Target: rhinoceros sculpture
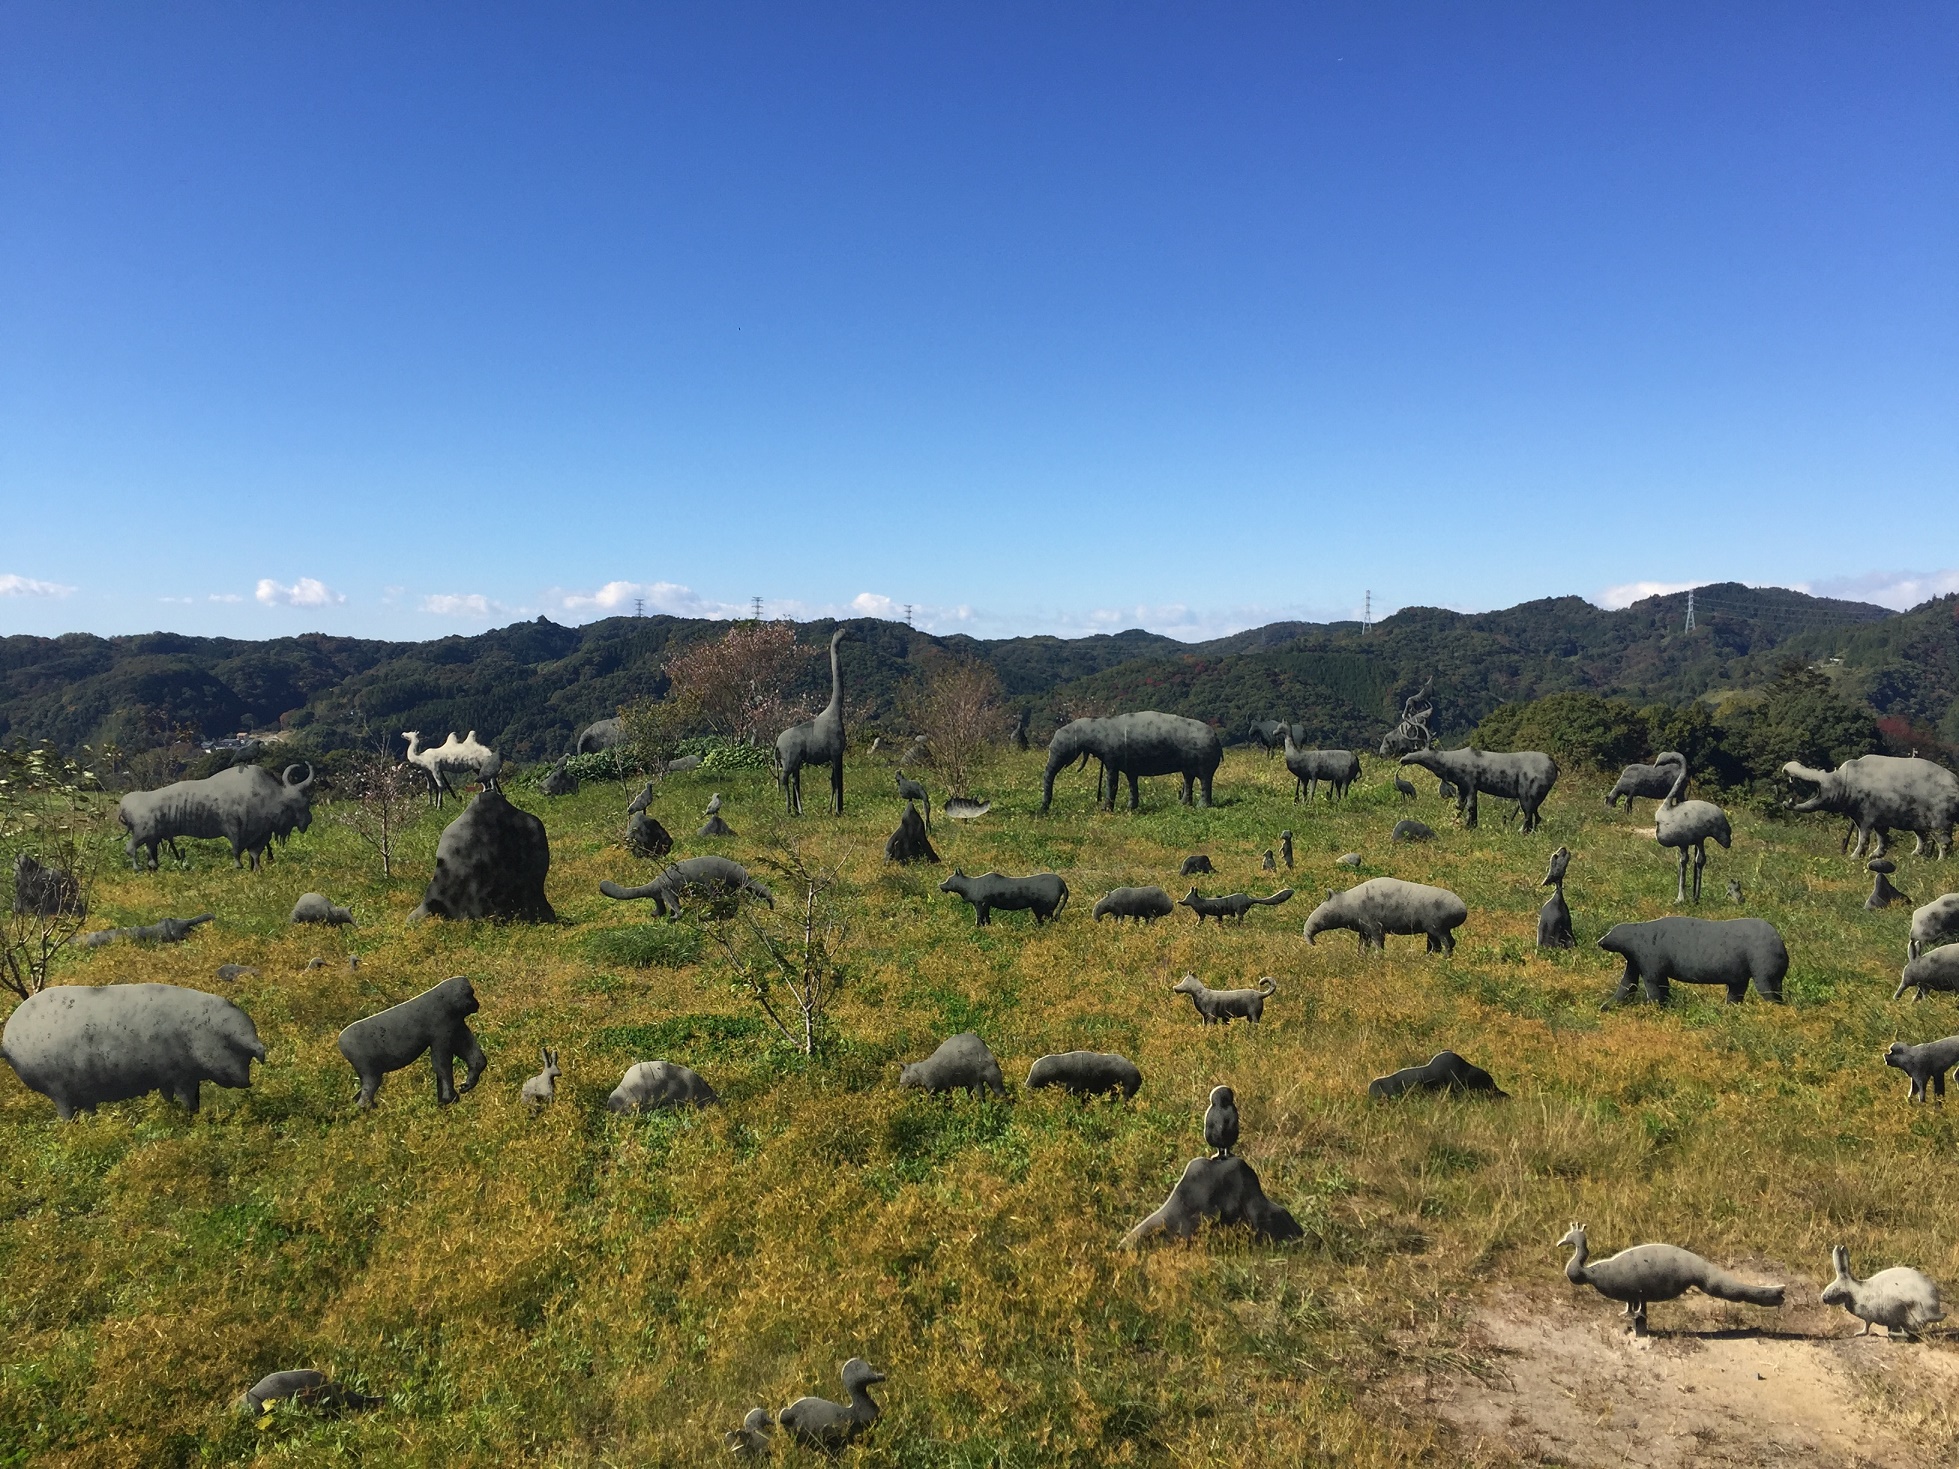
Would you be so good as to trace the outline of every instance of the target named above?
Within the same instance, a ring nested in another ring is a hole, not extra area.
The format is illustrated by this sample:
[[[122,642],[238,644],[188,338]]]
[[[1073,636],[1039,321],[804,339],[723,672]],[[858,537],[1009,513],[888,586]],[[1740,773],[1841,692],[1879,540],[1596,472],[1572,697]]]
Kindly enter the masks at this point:
[[[1891,828],[1910,831],[1917,835],[1920,851],[1928,836],[1942,859],[1950,850],[1953,825],[1959,821],[1959,778],[1937,762],[1917,757],[1899,757],[1871,754],[1847,761],[1830,771],[1818,770],[1793,761],[1781,767],[1786,778],[1816,787],[1814,794],[1790,803],[1796,812],[1827,811],[1850,819],[1856,832],[1855,857],[1863,857],[1867,843],[1872,843],[1870,856],[1883,857]]]

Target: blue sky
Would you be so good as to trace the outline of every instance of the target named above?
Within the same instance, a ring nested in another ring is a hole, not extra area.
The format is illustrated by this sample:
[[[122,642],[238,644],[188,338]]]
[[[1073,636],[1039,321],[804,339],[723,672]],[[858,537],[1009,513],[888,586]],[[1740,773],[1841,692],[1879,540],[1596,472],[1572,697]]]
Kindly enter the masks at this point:
[[[1417,603],[1480,609],[1563,592],[1622,602],[1638,587],[1735,578],[1906,603],[1959,584],[1959,9],[1940,5],[460,6],[15,4],[0,25],[0,631],[340,632],[423,638],[543,613],[572,622],[631,609],[889,612],[912,603],[920,626],[988,635],[1148,626],[1180,636]]]

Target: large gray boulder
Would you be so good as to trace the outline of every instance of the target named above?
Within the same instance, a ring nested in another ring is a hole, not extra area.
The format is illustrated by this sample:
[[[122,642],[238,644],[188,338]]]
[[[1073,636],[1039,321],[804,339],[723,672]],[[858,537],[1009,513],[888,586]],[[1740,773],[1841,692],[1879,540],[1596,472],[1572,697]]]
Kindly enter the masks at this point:
[[[636,1063],[626,1071],[620,1083],[610,1095],[606,1104],[609,1111],[622,1113],[688,1106],[702,1107],[719,1104],[719,1098],[699,1074],[686,1066],[662,1060]]]
[[[424,1054],[428,1054],[436,1085],[437,1103],[447,1105],[475,1086],[488,1062],[466,1019],[480,1008],[471,984],[465,976],[454,976],[408,1000],[347,1026],[338,1037],[338,1048],[360,1077],[359,1107],[371,1108],[387,1073],[407,1067]],[[466,1080],[458,1087],[453,1078],[453,1062],[460,1057],[467,1067]]]
[[[226,998],[162,984],[115,984],[101,987],[57,986],[34,995],[15,1008],[0,1036],[0,1051],[26,1087],[52,1099],[63,1121],[104,1104],[158,1091],[196,1112],[203,1080],[236,1090],[250,1086],[250,1062],[265,1060],[266,1052],[247,1013]]]
[[[1125,1234],[1120,1245],[1128,1249],[1159,1233],[1178,1239],[1191,1239],[1206,1220],[1219,1224],[1245,1224],[1260,1238],[1277,1241],[1302,1237],[1303,1231],[1289,1211],[1267,1199],[1256,1173],[1242,1157],[1232,1156],[1192,1159],[1164,1204]]]
[[[1917,757],[1896,757],[1872,754],[1844,762],[1833,770],[1820,770],[1791,761],[1782,770],[1791,781],[1814,787],[1814,793],[1791,804],[1797,812],[1825,811],[1850,819],[1858,836],[1851,855],[1863,857],[1867,842],[1874,842],[1869,855],[1882,857],[1892,828],[1916,833],[1921,847],[1928,836],[1942,859],[1949,852],[1953,825],[1959,821],[1959,779],[1939,763]]]
[[[549,844],[542,821],[512,804],[499,792],[485,791],[444,831],[438,843],[434,872],[421,905],[410,915],[411,920],[429,916],[451,919],[492,919],[553,923],[557,917],[544,892],[550,864]]]
[[[159,845],[181,838],[222,839],[229,843],[238,867],[248,853],[254,870],[269,853],[271,842],[308,829],[314,774],[311,764],[288,766],[281,777],[258,766],[234,766],[204,779],[180,781],[152,791],[127,793],[118,803],[117,819],[127,832],[126,853],[137,867],[145,865],[138,852],[147,851],[147,866],[157,867]]]

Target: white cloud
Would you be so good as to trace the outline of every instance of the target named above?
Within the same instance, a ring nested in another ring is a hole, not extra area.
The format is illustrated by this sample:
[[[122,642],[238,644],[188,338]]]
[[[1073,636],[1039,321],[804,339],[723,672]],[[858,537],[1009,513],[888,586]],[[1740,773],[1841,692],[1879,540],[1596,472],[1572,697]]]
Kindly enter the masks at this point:
[[[1927,572],[1901,571],[1863,573],[1858,575],[1829,578],[1796,587],[1816,596],[1872,603],[1903,611],[1934,598],[1959,592],[1959,567]]]
[[[571,614],[594,613],[601,616],[631,613],[637,603],[643,603],[647,612],[697,618],[730,619],[748,616],[751,608],[746,604],[719,602],[704,598],[685,585],[662,581],[650,583],[616,580],[607,583],[591,593],[571,592],[556,587],[546,594],[546,601]],[[780,605],[772,604],[772,610],[782,610]]]
[[[230,593],[215,593],[208,596],[209,602],[232,604],[239,603],[244,600],[241,595]]]
[[[1590,600],[1596,605],[1609,610],[1621,610],[1647,598],[1683,592],[1706,584],[1702,582],[1664,582],[1645,580],[1609,587]]]
[[[502,606],[481,594],[429,594],[422,599],[422,611],[441,616],[456,616],[480,619],[489,617],[504,610]]]
[[[77,589],[72,586],[11,574],[0,574],[0,596],[67,597]]]
[[[289,587],[269,578],[258,580],[255,594],[257,601],[266,606],[319,607],[347,602],[347,597],[332,590],[315,578],[303,577]]]

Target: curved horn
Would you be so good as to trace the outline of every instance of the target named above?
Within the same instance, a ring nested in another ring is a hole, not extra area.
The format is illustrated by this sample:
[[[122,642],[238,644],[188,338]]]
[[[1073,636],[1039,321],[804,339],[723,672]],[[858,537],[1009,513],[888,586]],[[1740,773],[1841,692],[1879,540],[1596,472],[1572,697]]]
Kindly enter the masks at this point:
[[[298,762],[287,767],[283,773],[283,780],[287,786],[304,790],[313,784],[316,772],[310,762]],[[306,773],[304,779],[296,782],[293,778],[293,773],[303,767]]]

